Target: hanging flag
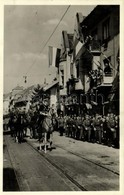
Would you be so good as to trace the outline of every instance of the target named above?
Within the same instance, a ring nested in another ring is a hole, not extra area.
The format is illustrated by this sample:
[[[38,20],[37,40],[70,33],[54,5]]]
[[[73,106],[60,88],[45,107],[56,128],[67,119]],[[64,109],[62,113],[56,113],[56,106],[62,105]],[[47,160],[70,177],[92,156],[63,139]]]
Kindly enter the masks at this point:
[[[49,57],[48,55],[49,59],[49,66],[58,67],[60,58],[60,51],[62,51],[58,48],[54,48],[56,47],[49,46],[49,52],[48,50],[49,54],[48,53]]]

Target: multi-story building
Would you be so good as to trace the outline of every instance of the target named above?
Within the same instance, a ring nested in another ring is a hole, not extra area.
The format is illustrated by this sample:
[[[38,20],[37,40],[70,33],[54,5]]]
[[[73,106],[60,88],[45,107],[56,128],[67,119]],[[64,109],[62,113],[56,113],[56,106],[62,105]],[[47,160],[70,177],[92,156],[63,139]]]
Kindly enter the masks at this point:
[[[76,18],[76,23],[74,31],[73,48],[73,63],[72,67],[73,78],[69,82],[69,86],[73,86],[72,89],[76,94],[76,90],[77,82],[79,87],[82,92],[83,96],[79,99],[80,103],[90,103],[94,107],[95,105],[95,112],[96,110],[102,114],[105,114],[108,110],[109,103],[107,104],[112,86],[115,82],[113,82],[116,77],[118,73],[118,67],[119,47],[119,5],[100,5],[95,7],[95,8],[87,17],[83,17],[80,13],[77,13]],[[83,86],[79,85],[80,80]],[[116,110],[118,108],[112,108]],[[112,96],[111,99],[112,102]]]

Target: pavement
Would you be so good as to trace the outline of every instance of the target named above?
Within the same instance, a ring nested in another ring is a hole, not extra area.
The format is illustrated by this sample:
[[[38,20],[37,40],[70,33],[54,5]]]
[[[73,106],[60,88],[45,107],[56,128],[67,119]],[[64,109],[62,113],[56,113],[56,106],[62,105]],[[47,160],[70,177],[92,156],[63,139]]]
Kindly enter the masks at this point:
[[[112,148],[107,146],[85,142],[66,137],[67,136],[60,136],[58,132],[53,132],[53,151],[47,150],[46,154],[42,151],[38,151],[39,143],[37,139],[31,139],[27,136],[25,143],[19,144],[14,142],[13,138],[9,135],[4,135],[5,142],[12,162],[13,168],[16,172],[16,177],[18,181],[20,191],[78,191],[82,190],[93,191],[119,191],[119,149]],[[5,169],[5,162],[4,167]]]
[[[9,135],[4,135],[5,144],[4,144],[6,148],[8,151],[8,156],[9,157],[5,158],[4,157],[3,170],[5,170],[7,166],[8,171],[6,175],[6,177],[4,173],[3,182],[3,191],[80,191],[80,189],[74,184],[70,181],[58,170],[52,165],[35,150],[28,144],[26,142],[20,143],[22,144],[15,143],[14,139]],[[5,149],[4,151],[4,156],[6,156]],[[12,171],[10,170],[13,170],[13,174],[12,176]],[[6,161],[7,159],[7,163],[6,165]]]
[[[104,168],[109,169],[114,172],[118,174],[119,174],[119,149],[113,148],[114,147],[109,147],[105,145],[94,143],[85,142],[71,138],[65,136],[61,136],[60,137],[59,132],[54,132],[53,135],[53,146],[57,147],[61,147],[61,148],[66,150],[72,153],[77,154],[80,158],[80,156],[83,158],[100,165],[101,166],[106,167]],[[38,140],[34,139],[27,138],[27,141],[31,143],[35,148],[38,148],[39,146]]]

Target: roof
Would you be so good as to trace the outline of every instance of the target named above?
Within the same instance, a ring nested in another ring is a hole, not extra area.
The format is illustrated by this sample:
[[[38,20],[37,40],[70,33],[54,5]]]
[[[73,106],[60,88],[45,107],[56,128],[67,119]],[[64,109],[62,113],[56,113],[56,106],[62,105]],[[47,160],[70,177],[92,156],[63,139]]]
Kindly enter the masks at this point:
[[[58,80],[54,81],[52,83],[48,84],[43,88],[44,90],[45,91],[46,91],[52,88],[56,85],[58,84]]]
[[[29,94],[33,91],[34,87],[34,85],[31,86],[18,93],[19,96],[20,94],[20,96],[17,100],[16,102],[28,101],[30,99],[30,95]]]
[[[13,90],[12,88],[12,92],[14,90],[23,90],[23,86],[16,86]]]
[[[119,13],[119,5],[99,5],[95,7],[87,17],[86,16],[82,22],[82,25],[84,25],[88,27],[89,29],[93,27],[94,27],[94,25],[98,23],[113,11],[113,9],[116,9]]]

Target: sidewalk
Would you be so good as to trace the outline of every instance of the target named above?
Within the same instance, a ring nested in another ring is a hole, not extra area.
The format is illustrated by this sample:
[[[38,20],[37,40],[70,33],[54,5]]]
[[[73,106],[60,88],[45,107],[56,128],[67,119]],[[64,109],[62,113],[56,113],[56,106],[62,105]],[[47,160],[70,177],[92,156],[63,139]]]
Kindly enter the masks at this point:
[[[96,144],[81,141],[66,137],[65,135],[60,137],[58,132],[54,132],[53,135],[53,146],[55,146],[57,152],[57,148],[61,147],[64,149],[73,153],[75,153],[83,158],[93,162],[100,165],[101,166],[105,167],[110,170],[119,174],[119,149],[117,149],[99,144],[95,143]],[[39,146],[38,140],[27,138],[27,141],[36,148]],[[51,154],[49,155],[52,155],[52,151]],[[49,154],[49,151],[48,152]]]

